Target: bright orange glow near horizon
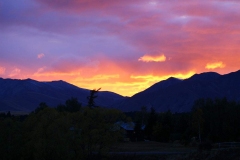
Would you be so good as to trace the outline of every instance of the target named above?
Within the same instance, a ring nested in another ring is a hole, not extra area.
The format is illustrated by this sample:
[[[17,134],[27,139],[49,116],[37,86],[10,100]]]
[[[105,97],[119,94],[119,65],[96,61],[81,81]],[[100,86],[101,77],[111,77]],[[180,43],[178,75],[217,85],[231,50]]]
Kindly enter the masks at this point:
[[[209,72],[216,72],[220,74],[226,74],[240,69],[240,49],[239,45],[240,39],[240,1],[231,0],[199,1],[201,0],[155,1],[148,2],[144,0],[136,1],[119,0],[105,1],[94,0],[84,1],[69,0],[65,3],[59,3],[58,1],[44,0],[7,0],[1,1],[0,32],[0,77],[4,78],[21,79],[31,78],[40,81],[62,80],[83,88],[91,89],[100,88],[126,96],[131,96],[149,87],[153,84],[171,77],[186,79],[196,73]]]
[[[81,88],[92,89],[101,88],[101,91],[111,91],[119,94],[125,96],[131,96],[137,93],[146,89],[156,83],[169,78],[174,77],[180,79],[186,79],[197,73],[208,72],[209,68],[206,72],[204,69],[200,70],[196,70],[196,69],[188,71],[172,73],[171,72],[167,73],[143,74],[140,73],[134,74],[110,74],[106,71],[101,74],[97,74],[97,72],[92,74],[90,73],[85,76],[81,74],[81,68],[77,71],[67,72],[60,72],[44,71],[44,69],[40,69],[32,75],[24,73],[22,75],[20,69],[14,68],[9,76],[11,78],[24,79],[31,78],[35,80],[42,81],[64,80],[65,81]],[[28,76],[21,76],[25,74]],[[228,73],[227,71],[222,73]],[[116,70],[116,72],[120,72]],[[4,67],[3,70],[4,72]]]
[[[139,76],[132,75],[126,80],[124,80],[120,79],[120,75],[94,75],[93,77],[83,78],[79,75],[76,73],[69,73],[68,75],[72,76],[74,78],[66,80],[68,82],[72,84],[81,88],[92,89],[101,88],[101,91],[111,91],[119,94],[125,96],[131,96],[137,93],[146,89],[152,85],[163,80],[165,80],[171,77],[173,77],[181,79],[185,79],[190,77],[196,73],[193,71],[191,71],[184,74],[181,73],[173,74],[159,76],[155,75],[137,75]],[[39,75],[35,74],[34,78],[39,80],[42,81],[48,81],[48,78],[57,76],[58,77],[64,76],[67,74],[49,73],[45,73],[47,74],[43,74]],[[59,79],[53,78],[54,80],[58,80]]]

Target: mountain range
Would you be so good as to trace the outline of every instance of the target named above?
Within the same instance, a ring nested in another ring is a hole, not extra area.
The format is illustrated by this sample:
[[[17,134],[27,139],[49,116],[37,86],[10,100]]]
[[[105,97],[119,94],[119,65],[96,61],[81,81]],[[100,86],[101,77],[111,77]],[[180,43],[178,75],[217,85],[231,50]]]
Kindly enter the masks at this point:
[[[195,100],[201,98],[221,98],[225,97],[231,100],[240,101],[240,70],[238,71],[223,75],[213,72],[209,72],[193,75],[192,77],[183,80],[172,77],[157,83],[148,88],[147,89],[136,94],[131,97],[124,97],[115,93],[106,91],[100,91],[96,100],[96,105],[111,108],[116,108],[125,111],[136,111],[140,110],[142,106],[149,108],[153,107],[156,111],[161,112],[169,110],[173,112],[186,112],[190,111]],[[87,97],[90,93],[91,90],[83,89],[63,81],[44,82],[40,82],[30,79],[23,80],[9,79],[4,79],[0,78],[0,111],[22,111],[29,112],[35,109],[41,102],[45,102],[50,106],[55,107],[59,104],[64,104],[66,100],[72,97],[76,97],[83,106],[87,104]]]
[[[41,102],[45,102],[48,106],[55,107],[60,104],[65,104],[65,101],[73,97],[78,99],[82,106],[86,106],[88,102],[87,98],[90,94],[90,90],[84,89],[73,85],[63,81],[41,82],[36,81],[31,79],[20,80],[14,79],[4,79],[0,78],[0,111],[10,111],[17,112],[15,111],[29,112],[33,111],[37,107],[38,107]],[[106,91],[102,91],[98,93],[98,98],[96,98],[96,105],[107,107],[120,100],[124,99],[124,97],[115,93]]]
[[[144,106],[148,108],[153,107],[156,111],[161,112],[167,111],[169,110],[173,112],[186,112],[191,111],[194,101],[200,98],[212,98],[212,99],[225,97],[229,100],[234,100],[238,102],[240,101],[240,70],[238,71],[223,75],[213,72],[202,73],[200,74],[196,74],[189,78],[184,80],[177,79],[172,77],[166,80],[157,83],[145,90],[134,95],[130,98],[126,99],[115,105],[115,107],[124,111],[129,111],[140,110],[141,106]]]

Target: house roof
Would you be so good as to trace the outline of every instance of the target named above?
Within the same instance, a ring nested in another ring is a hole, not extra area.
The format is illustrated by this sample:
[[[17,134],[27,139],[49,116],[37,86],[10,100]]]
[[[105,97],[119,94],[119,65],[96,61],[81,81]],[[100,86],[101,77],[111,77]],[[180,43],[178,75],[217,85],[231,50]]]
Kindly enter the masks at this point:
[[[116,123],[119,125],[121,125],[119,126],[125,130],[132,131],[133,131],[135,127],[135,123],[133,122],[123,122],[121,121]],[[144,124],[141,128],[142,130],[145,129],[145,125]]]

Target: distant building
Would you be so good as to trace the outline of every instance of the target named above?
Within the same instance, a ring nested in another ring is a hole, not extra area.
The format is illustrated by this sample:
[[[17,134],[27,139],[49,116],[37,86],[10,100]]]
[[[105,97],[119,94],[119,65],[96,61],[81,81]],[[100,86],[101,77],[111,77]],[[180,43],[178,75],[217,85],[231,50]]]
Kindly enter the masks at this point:
[[[140,136],[142,132],[145,128],[145,125],[141,126],[141,133],[136,133],[134,129],[135,129],[135,125],[137,125],[133,122],[124,122],[120,121],[120,122],[115,123],[120,127],[118,128],[123,130],[124,137],[124,141],[138,141],[142,139],[143,141],[143,138],[139,138],[142,136]]]

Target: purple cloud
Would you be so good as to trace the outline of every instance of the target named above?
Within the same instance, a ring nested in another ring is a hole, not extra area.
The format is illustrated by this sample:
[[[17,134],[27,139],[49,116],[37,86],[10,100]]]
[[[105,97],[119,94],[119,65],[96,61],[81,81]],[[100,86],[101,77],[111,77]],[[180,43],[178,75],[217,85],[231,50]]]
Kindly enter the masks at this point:
[[[99,0],[24,0],[9,0],[0,2],[0,72],[2,77],[8,77],[12,74],[16,77],[32,77],[41,80],[46,80],[46,75],[51,75],[48,80],[60,78],[74,83],[76,79],[68,76],[77,73],[82,73],[77,76],[81,78],[92,77],[111,77],[114,75],[115,84],[125,83],[136,85],[132,80],[131,76],[135,77],[139,76],[146,77],[165,77],[169,75],[196,73],[212,70],[221,73],[225,73],[239,69],[240,59],[239,61],[240,51],[239,45],[240,39],[239,35],[240,33],[240,2],[236,0],[216,0],[203,2],[199,0],[194,1],[190,0],[169,1],[165,0],[153,0],[149,1],[143,0],[136,1],[132,0],[125,1],[119,0],[112,1],[108,0],[99,1]],[[137,60],[142,56],[147,55],[154,57],[154,53],[162,53],[166,58],[164,63],[143,63]],[[222,61],[223,67],[205,67]],[[40,60],[36,58],[41,52],[46,56]],[[36,77],[36,73],[45,74],[45,78],[41,78],[40,74]],[[111,81],[104,81],[104,83],[113,83],[111,78]],[[115,91],[120,93],[120,89],[116,87]],[[127,94],[125,90],[123,94]]]

